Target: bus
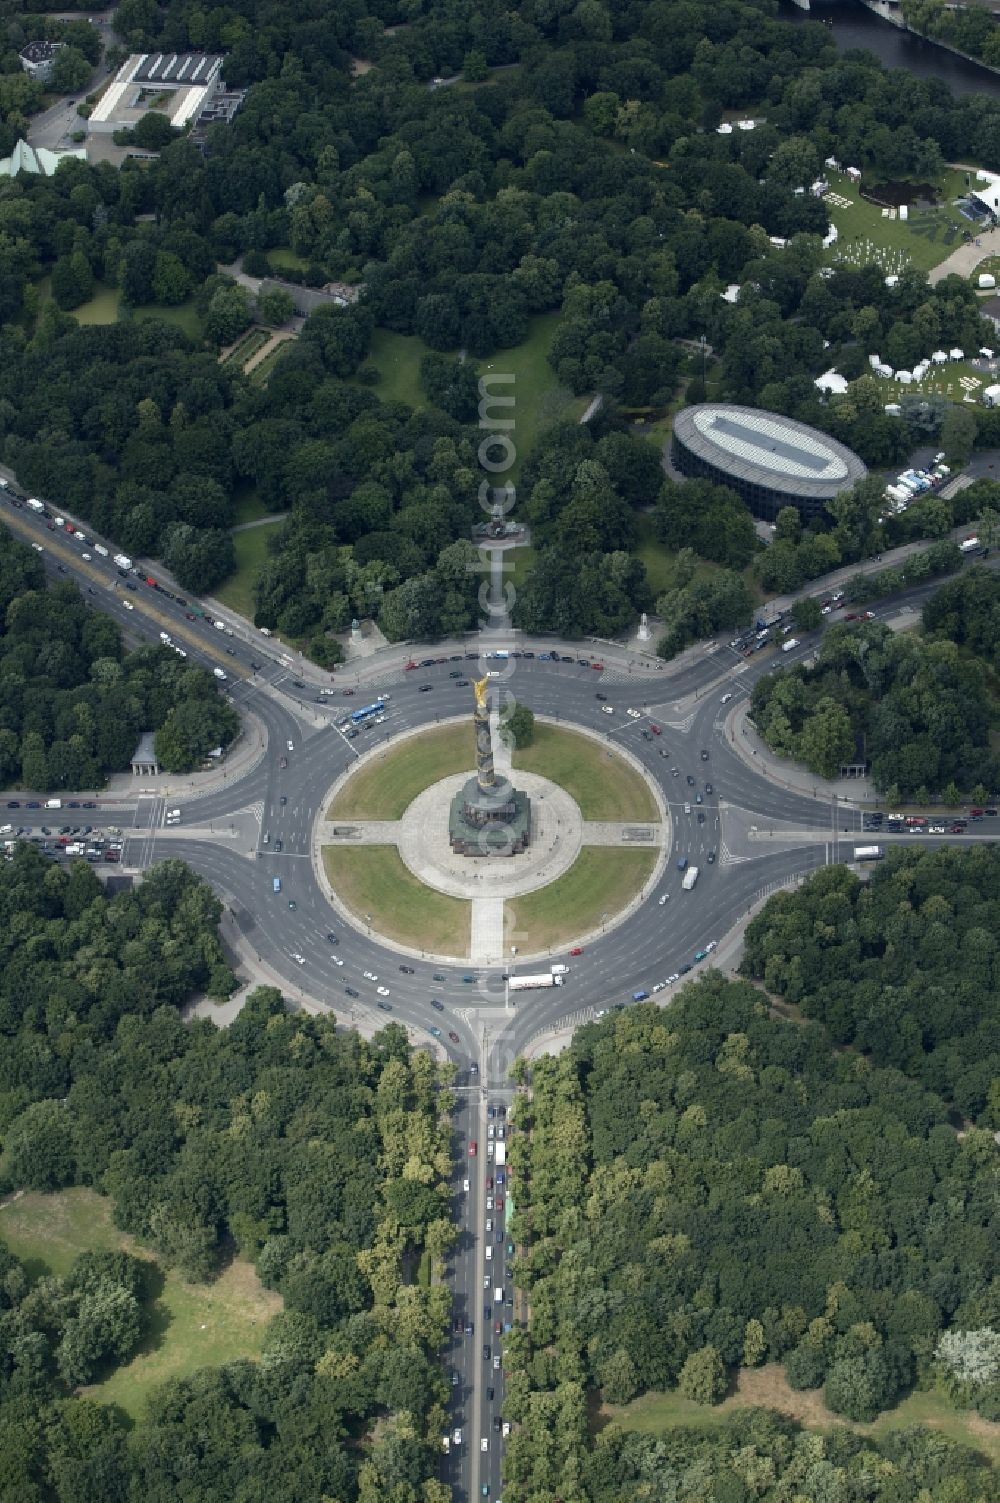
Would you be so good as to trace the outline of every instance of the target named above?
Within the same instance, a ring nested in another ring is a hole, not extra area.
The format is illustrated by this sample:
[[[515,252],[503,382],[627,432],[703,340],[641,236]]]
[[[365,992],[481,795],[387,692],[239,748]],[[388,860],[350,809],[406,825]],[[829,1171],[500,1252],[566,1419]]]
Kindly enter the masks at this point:
[[[369,705],[351,712],[351,721],[356,725],[384,712],[385,708],[385,702],[381,699]]]

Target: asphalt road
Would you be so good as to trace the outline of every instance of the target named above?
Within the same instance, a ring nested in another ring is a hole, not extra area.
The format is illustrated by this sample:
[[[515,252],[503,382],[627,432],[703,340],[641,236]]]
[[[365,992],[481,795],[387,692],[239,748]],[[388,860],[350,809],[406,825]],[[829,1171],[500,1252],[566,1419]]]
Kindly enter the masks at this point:
[[[431,1045],[430,1026],[454,1031],[461,1042],[439,1041],[459,1067],[454,1191],[461,1237],[449,1264],[461,1331],[453,1334],[446,1364],[456,1376],[450,1425],[462,1429],[462,1441],[441,1457],[441,1473],[459,1499],[500,1494],[503,1402],[502,1337],[492,1327],[512,1314],[492,1291],[513,1292],[505,1275],[506,1211],[490,1205],[487,1104],[510,1103],[509,1065],[535,1037],[557,1026],[577,1025],[692,963],[694,951],[736,926],[763,894],[827,862],[851,858],[860,816],[778,786],[734,751],[727,717],[760,675],[776,664],[772,651],[745,660],[723,644],[677,669],[641,678],[609,652],[603,675],[576,663],[519,659],[510,665],[518,699],[551,716],[598,731],[636,756],[662,789],[672,824],[672,840],[653,896],[574,959],[562,988],[516,994],[516,1006],[506,1007],[503,984],[496,973],[465,983],[470,968],[407,956],[414,973],[403,972],[399,954],[334,916],[315,878],[310,856],[313,826],[332,782],[359,754],[400,731],[469,712],[469,692],[448,676],[455,663],[386,674],[377,687],[391,695],[385,723],[347,740],[335,723],[378,692],[320,697],[316,669],[297,683],[291,661],[251,627],[219,632],[143,582],[120,579],[112,563],[75,539],[24,508],[13,508],[8,491],[0,501],[0,516],[16,534],[40,547],[52,576],[75,579],[88,602],[113,616],[131,640],[156,642],[165,629],[193,660],[227,672],[226,691],[237,708],[250,712],[260,754],[198,795],[104,795],[87,819],[124,828],[124,866],[142,870],[167,856],[181,857],[206,878],[225,901],[256,956],[280,977],[289,998],[312,998],[346,1024],[403,1023],[414,1042]],[[877,615],[921,604],[932,584],[878,608]],[[677,863],[682,856],[701,871],[695,889],[684,892]],[[21,809],[6,818],[38,825],[54,815],[24,809],[29,794],[20,794]],[[780,662],[795,662],[814,649],[818,634],[812,633]],[[389,987],[388,1011],[377,1011],[377,984]],[[180,808],[180,824],[166,826],[167,809]],[[443,1015],[430,1008],[431,995],[445,1003]],[[599,691],[616,712],[605,716]]]

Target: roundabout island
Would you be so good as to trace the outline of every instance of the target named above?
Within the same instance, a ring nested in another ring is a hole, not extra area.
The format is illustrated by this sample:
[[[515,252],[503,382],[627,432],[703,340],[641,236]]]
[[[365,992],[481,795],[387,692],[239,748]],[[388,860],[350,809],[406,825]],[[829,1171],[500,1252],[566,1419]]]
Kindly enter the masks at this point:
[[[619,923],[644,897],[663,866],[669,842],[669,819],[659,790],[636,758],[583,729],[540,719],[531,745],[515,750],[500,733],[497,714],[487,708],[487,680],[478,681],[472,726],[465,718],[403,734],[388,749],[369,752],[335,782],[314,835],[317,871],[330,902],[343,918],[395,948],[425,958],[482,965],[531,960],[586,941]]]

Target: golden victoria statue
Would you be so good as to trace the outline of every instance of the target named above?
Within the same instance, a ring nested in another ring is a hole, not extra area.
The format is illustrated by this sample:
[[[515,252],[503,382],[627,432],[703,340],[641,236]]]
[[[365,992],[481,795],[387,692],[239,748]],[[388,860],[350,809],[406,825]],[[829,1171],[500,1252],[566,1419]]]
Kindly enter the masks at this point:
[[[484,677],[483,679],[473,680],[473,687],[475,692],[476,706],[477,711],[487,710],[487,692],[489,681],[488,677]]]

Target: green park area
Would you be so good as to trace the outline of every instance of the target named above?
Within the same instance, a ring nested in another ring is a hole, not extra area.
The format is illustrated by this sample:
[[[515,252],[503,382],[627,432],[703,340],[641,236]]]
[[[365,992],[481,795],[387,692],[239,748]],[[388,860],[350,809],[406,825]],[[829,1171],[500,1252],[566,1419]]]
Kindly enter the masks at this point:
[[[354,773],[334,797],[327,811],[327,819],[399,819],[416,796],[432,784],[448,776],[465,771],[471,773],[475,765],[475,744],[471,716],[468,721],[429,730],[408,738],[369,760]],[[470,690],[469,710],[473,703]]]
[[[285,525],[281,519],[235,532],[233,538],[236,560],[236,570],[211,592],[224,604],[252,621],[255,608],[255,583],[267,556],[268,539]]]
[[[963,230],[974,231],[974,226],[956,208],[953,201],[965,188],[964,174],[948,169],[932,186],[939,192],[934,206],[918,207],[913,203],[907,205],[908,217],[903,221],[896,210],[885,215],[882,206],[861,197],[857,186],[846,174],[827,170],[826,177],[831,189],[825,201],[830,220],[838,229],[838,239],[828,252],[829,262],[861,265],[877,262],[887,274],[899,274],[908,264],[929,271],[963,243]]]
[[[514,751],[513,767],[544,776],[560,785],[575,799],[585,820],[628,821],[649,821],[658,819],[657,808],[645,779],[615,750],[589,737],[562,727],[536,721],[534,737],[530,746]]]
[[[307,260],[296,253],[289,247],[276,247],[266,251],[267,260],[277,271],[282,269],[304,271],[309,264]]]
[[[251,1264],[237,1258],[211,1283],[191,1286],[173,1271],[162,1271],[147,1251],[113,1226],[111,1201],[86,1188],[73,1188],[52,1195],[28,1193],[0,1208],[0,1237],[25,1265],[31,1278],[66,1275],[77,1256],[88,1250],[122,1249],[149,1261],[149,1278],[146,1293],[147,1334],[137,1354],[102,1382],[82,1391],[99,1402],[118,1405],[134,1420],[140,1416],[152,1391],[168,1379],[184,1376],[200,1369],[258,1355],[267,1322],[282,1306],[280,1296],[263,1288]]]
[[[471,903],[425,887],[405,866],[394,845],[367,845],[351,847],[324,847],[322,852],[325,872],[340,899],[363,925],[370,923],[385,939],[420,951],[462,957],[469,955],[471,932]]]
[[[590,398],[577,398],[560,385],[547,359],[561,315],[555,312],[531,318],[528,337],[514,348],[498,351],[491,361],[475,363],[480,376],[513,375],[513,383],[497,383],[492,389],[497,396],[513,394],[514,409],[496,409],[503,415],[510,411],[515,425],[510,434],[518,457],[511,470],[502,477],[515,483],[523,460],[529,455],[542,429],[561,417],[581,417]],[[378,370],[382,379],[373,389],[381,400],[402,402],[417,410],[427,404],[420,378],[420,362],[429,349],[419,337],[377,329],[373,335],[369,363]]]
[[[557,948],[583,934],[599,929],[606,920],[624,908],[641,889],[653,872],[659,854],[654,850],[599,847],[583,847],[570,869],[547,886],[508,901],[505,906],[505,937],[525,953]]]
[[[676,1392],[648,1392],[625,1406],[602,1404],[592,1413],[597,1430],[612,1422],[626,1430],[655,1435],[676,1427],[709,1428],[722,1424],[736,1409],[760,1407],[780,1412],[806,1428],[827,1433],[841,1426],[875,1438],[921,1424],[960,1444],[974,1448],[996,1465],[1000,1462],[1000,1424],[985,1421],[973,1411],[958,1411],[939,1393],[915,1391],[870,1424],[854,1423],[826,1408],[820,1390],[792,1390],[779,1363],[739,1369],[731,1393],[717,1406],[700,1405]]]
[[[120,315],[121,293],[119,288],[97,284],[93,296],[86,302],[71,310],[72,316],[82,325],[88,326],[105,325],[117,322]],[[183,303],[173,306],[150,304],[131,309],[131,317],[140,320],[157,318],[180,327],[193,340],[200,341],[202,334],[201,323],[192,298]],[[39,288],[44,301],[45,290]]]

